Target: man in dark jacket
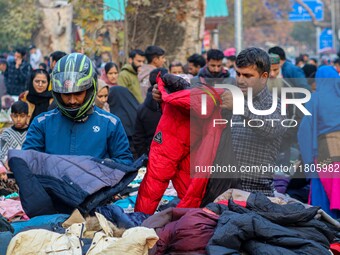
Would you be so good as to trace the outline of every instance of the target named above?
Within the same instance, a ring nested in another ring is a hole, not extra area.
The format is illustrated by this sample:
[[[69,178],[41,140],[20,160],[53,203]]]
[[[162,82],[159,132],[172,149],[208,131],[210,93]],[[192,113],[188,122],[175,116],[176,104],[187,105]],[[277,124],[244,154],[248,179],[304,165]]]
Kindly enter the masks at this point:
[[[223,52],[217,49],[210,49],[207,53],[207,62],[206,66],[201,69],[198,74],[198,77],[209,78],[228,78],[230,75],[228,71],[224,69],[222,63],[224,56]]]
[[[31,67],[30,64],[25,61],[24,58],[26,54],[26,50],[22,48],[17,48],[14,55],[15,61],[13,62],[9,62],[8,65],[7,69],[4,75],[5,77],[5,82],[8,94],[18,96],[27,89],[26,83],[31,71]]]
[[[166,68],[158,68],[153,70],[150,74],[149,79],[151,86],[148,91],[145,101],[138,108],[137,112],[137,116],[135,126],[135,132],[133,136],[133,143],[138,156],[140,156],[145,153],[148,154],[153,137],[162,114],[158,103],[152,98],[152,94],[151,92],[154,84],[156,84],[156,78],[159,72],[161,73],[161,76],[168,72]]]

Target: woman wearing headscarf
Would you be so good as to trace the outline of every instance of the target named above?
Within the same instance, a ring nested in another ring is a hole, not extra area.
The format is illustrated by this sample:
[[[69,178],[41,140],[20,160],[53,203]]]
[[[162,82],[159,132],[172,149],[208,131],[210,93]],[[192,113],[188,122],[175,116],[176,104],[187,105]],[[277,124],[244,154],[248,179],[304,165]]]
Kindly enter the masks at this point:
[[[108,101],[109,87],[103,80],[98,79],[97,92],[95,100],[95,104],[100,108],[108,112],[110,112],[109,105],[107,102]]]
[[[135,126],[134,128],[137,113],[137,109],[139,105],[138,101],[130,91],[126,87],[120,86],[111,86],[109,92],[108,101],[110,112],[115,115],[119,117],[122,122],[124,128],[129,140],[130,148],[133,153],[135,157],[137,156],[132,142],[132,135],[134,134]]]
[[[301,153],[304,164],[301,170],[307,173],[313,173],[311,181],[310,204],[319,206],[333,217],[340,218],[340,200],[338,196],[340,192],[340,77],[333,66],[324,66],[319,68],[316,74],[316,92],[313,93],[312,98],[305,106],[312,115],[303,118],[298,131],[298,139]]]
[[[104,67],[101,72],[101,75],[100,79],[104,81],[105,83],[111,87],[117,85],[118,75],[118,66],[113,62],[108,62]]]
[[[29,107],[30,123],[32,122],[35,117],[44,112],[48,111],[48,107],[49,107],[53,100],[52,96],[51,91],[48,91],[48,86],[50,82],[50,77],[47,71],[43,69],[36,69],[31,72],[30,78],[28,81],[28,91],[26,91],[21,95],[20,95],[19,99],[27,103]]]

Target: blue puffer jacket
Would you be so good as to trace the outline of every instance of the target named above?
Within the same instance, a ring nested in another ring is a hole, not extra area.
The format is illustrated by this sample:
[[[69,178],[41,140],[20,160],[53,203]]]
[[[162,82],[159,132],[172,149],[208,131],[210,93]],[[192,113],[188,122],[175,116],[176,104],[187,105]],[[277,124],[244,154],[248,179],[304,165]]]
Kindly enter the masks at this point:
[[[23,209],[30,218],[39,215],[61,213],[70,213],[77,207],[82,213],[88,213],[98,206],[103,204],[114,195],[121,191],[135,178],[138,168],[143,164],[144,156],[137,160],[132,166],[128,166],[117,163],[109,159],[103,160],[96,159],[88,156],[68,156],[52,155],[39,152],[32,150],[25,151],[15,150],[9,150],[9,165],[19,186],[19,191]]]
[[[35,118],[30,126],[26,139],[22,147],[23,150],[34,150],[50,154],[67,155],[76,155],[91,156],[97,158],[109,158],[119,163],[131,166],[133,158],[129,148],[129,142],[120,119],[114,115],[104,111],[95,106],[92,113],[88,115],[88,119],[84,122],[76,122],[66,117],[57,109],[39,115]]]

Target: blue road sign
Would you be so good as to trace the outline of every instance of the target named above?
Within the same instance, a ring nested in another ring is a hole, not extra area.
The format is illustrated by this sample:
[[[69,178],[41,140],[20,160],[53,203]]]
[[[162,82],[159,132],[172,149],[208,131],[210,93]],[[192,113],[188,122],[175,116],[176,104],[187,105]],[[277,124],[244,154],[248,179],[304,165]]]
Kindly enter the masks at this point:
[[[319,45],[318,52],[320,53],[326,51],[332,50],[333,48],[333,33],[331,28],[327,28],[323,29],[320,35],[319,40]]]
[[[304,7],[297,3],[293,0],[292,10],[289,14],[289,21],[297,22],[308,21],[312,21],[312,19],[310,15]],[[324,5],[322,1],[320,0],[303,0],[304,3],[311,9],[315,16],[317,21],[322,21],[324,17]]]

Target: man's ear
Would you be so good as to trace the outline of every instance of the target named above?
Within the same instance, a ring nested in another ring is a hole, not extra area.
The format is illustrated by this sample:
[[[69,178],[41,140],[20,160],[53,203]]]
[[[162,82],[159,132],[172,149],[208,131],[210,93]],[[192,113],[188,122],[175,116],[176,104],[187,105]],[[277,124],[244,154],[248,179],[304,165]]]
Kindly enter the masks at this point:
[[[128,58],[128,63],[131,64],[132,64],[133,60],[132,58]]]
[[[265,84],[267,81],[269,77],[269,73],[268,72],[264,72],[261,74],[260,81],[261,79],[261,83]]]
[[[263,72],[261,75],[261,79],[267,79],[269,76],[269,72]]]

